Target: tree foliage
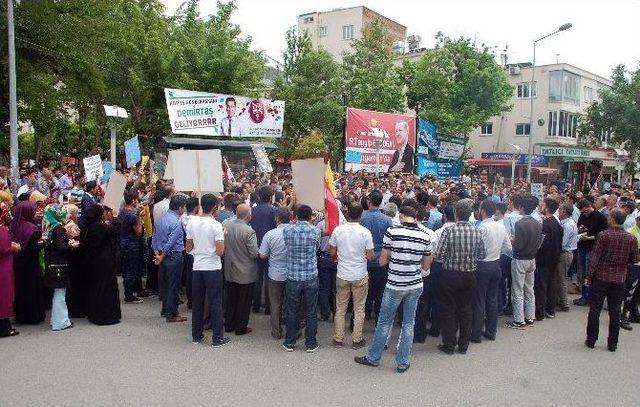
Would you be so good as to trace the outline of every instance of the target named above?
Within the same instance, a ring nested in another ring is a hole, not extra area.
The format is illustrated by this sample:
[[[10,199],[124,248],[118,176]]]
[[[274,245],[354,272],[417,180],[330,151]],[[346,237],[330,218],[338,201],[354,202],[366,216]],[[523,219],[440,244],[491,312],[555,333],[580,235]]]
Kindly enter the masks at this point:
[[[400,112],[405,110],[405,97],[402,80],[394,64],[394,57],[392,51],[392,39],[385,24],[379,20],[375,20],[363,29],[362,38],[353,42],[353,52],[344,57],[344,63],[345,93],[348,106],[370,110]]]
[[[108,148],[108,125],[102,109],[103,104],[118,105],[128,110],[131,121],[119,128],[119,143],[134,134],[140,134],[147,147],[155,145],[159,138],[170,132],[162,87],[178,87],[207,91],[257,96],[263,93],[264,60],[261,54],[250,49],[250,39],[244,39],[238,26],[230,22],[236,4],[219,2],[216,13],[204,19],[198,15],[198,0],[189,0],[172,16],[167,16],[162,0],[81,0],[67,1],[43,0],[18,2],[15,6],[19,120],[31,120],[34,127],[34,154],[39,158],[55,158],[58,153],[82,155]],[[8,122],[8,95],[7,64],[0,65],[1,100],[0,123]],[[6,7],[3,3],[0,19],[0,50],[6,56]]]
[[[403,66],[403,74],[407,88],[408,106],[437,125],[442,132],[446,134],[467,136],[470,131],[484,123],[487,119],[511,108],[509,103],[514,92],[502,67],[496,63],[494,56],[487,47],[478,48],[472,40],[464,38],[452,39],[439,33],[436,37],[437,45],[428,51],[416,62],[406,62]]]
[[[342,132],[345,110],[342,97],[343,85],[341,74],[341,68],[326,51],[313,49],[307,35],[298,36],[293,28],[287,31],[287,49],[283,55],[285,63],[282,75],[275,80],[272,96],[277,99],[284,100],[286,104],[286,119],[284,123],[285,136],[280,140],[280,149],[279,154],[288,157],[295,151],[298,145],[304,137],[317,130],[314,134],[322,136],[324,145],[329,147],[334,157],[341,157],[344,146]]]

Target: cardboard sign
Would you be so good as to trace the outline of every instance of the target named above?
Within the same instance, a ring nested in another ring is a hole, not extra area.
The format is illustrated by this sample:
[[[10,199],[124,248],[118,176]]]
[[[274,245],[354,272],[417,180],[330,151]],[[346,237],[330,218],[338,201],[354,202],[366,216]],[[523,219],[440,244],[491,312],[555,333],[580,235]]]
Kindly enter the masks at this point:
[[[126,186],[127,182],[127,178],[122,174],[116,171],[113,171],[110,178],[103,203],[105,207],[112,209],[114,213],[114,216],[118,214],[123,200],[123,196]]]
[[[260,172],[273,172],[273,168],[265,149],[264,145],[260,144],[251,144],[252,149],[258,165]]]
[[[125,155],[127,168],[131,168],[141,161],[141,152],[139,143],[138,136],[134,136],[134,137],[124,142]]]
[[[104,174],[102,163],[100,155],[95,155],[88,157],[84,158],[83,161],[85,172],[85,177],[86,181],[94,181],[100,177]]]
[[[324,186],[325,164],[323,158],[314,158],[316,159],[296,160],[291,162],[293,180],[292,180],[295,190],[298,203],[309,205],[315,210],[324,210],[324,201],[325,197]]]
[[[175,188],[178,191],[219,192],[223,192],[222,173],[222,158],[220,150],[174,150],[169,153],[167,165],[165,172],[165,179],[173,179]]]

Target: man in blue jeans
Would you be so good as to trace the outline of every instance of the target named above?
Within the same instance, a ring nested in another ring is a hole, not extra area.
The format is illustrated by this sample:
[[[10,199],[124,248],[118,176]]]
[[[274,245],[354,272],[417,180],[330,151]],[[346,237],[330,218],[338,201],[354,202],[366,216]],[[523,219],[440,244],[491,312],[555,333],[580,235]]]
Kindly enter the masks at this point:
[[[386,342],[397,310],[402,302],[403,310],[402,327],[399,346],[396,356],[397,372],[402,373],[408,370],[410,366],[410,355],[413,341],[415,316],[418,301],[423,289],[423,280],[420,271],[430,269],[432,244],[427,233],[418,227],[416,219],[417,211],[413,206],[403,206],[400,210],[400,226],[390,228],[385,232],[380,260],[380,266],[388,266],[388,277],[386,286],[384,290],[379,316],[374,335],[373,341],[366,356],[354,357],[356,363],[374,367],[379,365]]]
[[[161,286],[164,291],[161,296],[163,302],[161,314],[169,322],[183,322],[188,319],[180,315],[178,311],[179,295],[181,284],[181,278],[184,265],[184,232],[180,217],[186,212],[186,197],[179,195],[175,195],[170,199],[169,209],[157,223],[157,227],[153,237],[152,246],[155,254],[154,263],[159,266],[159,279],[165,282]]]
[[[311,353],[319,348],[316,337],[317,331],[318,270],[316,252],[320,249],[321,232],[310,223],[313,211],[311,207],[301,204],[296,211],[297,222],[283,229],[283,236],[287,249],[287,261],[288,265],[286,287],[286,336],[283,345],[284,349],[289,352],[294,351],[299,323],[299,310],[301,306],[301,296],[304,292],[306,315],[305,342],[306,352]]]

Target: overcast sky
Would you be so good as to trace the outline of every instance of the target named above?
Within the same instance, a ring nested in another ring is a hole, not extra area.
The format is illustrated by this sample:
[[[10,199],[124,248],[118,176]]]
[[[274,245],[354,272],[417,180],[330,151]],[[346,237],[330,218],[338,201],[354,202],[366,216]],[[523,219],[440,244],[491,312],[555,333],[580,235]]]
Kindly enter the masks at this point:
[[[364,5],[406,26],[409,34],[422,35],[423,46],[429,47],[434,44],[433,37],[439,30],[451,37],[466,36],[496,48],[497,56],[508,45],[509,62],[530,62],[532,57],[532,42],[567,22],[573,23],[573,27],[541,42],[537,48],[537,64],[565,62],[609,78],[614,65],[622,63],[631,68],[638,68],[640,61],[640,0],[413,0],[270,0],[237,0],[237,8],[233,21],[239,24],[244,34],[253,38],[253,47],[280,61],[285,45],[285,33],[288,28],[297,24],[297,15],[314,11],[326,11],[334,8]],[[214,13],[216,8],[216,0],[200,0],[200,12],[204,16]],[[167,6],[167,13],[173,13],[184,0],[163,0]]]

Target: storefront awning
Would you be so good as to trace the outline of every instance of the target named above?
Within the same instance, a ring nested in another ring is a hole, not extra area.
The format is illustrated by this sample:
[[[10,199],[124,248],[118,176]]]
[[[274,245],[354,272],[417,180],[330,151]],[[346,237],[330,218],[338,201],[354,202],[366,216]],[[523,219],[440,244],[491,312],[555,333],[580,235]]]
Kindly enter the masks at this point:
[[[542,167],[532,167],[532,170],[538,171],[540,175],[549,175],[558,174],[559,172],[560,171],[556,168]]]

